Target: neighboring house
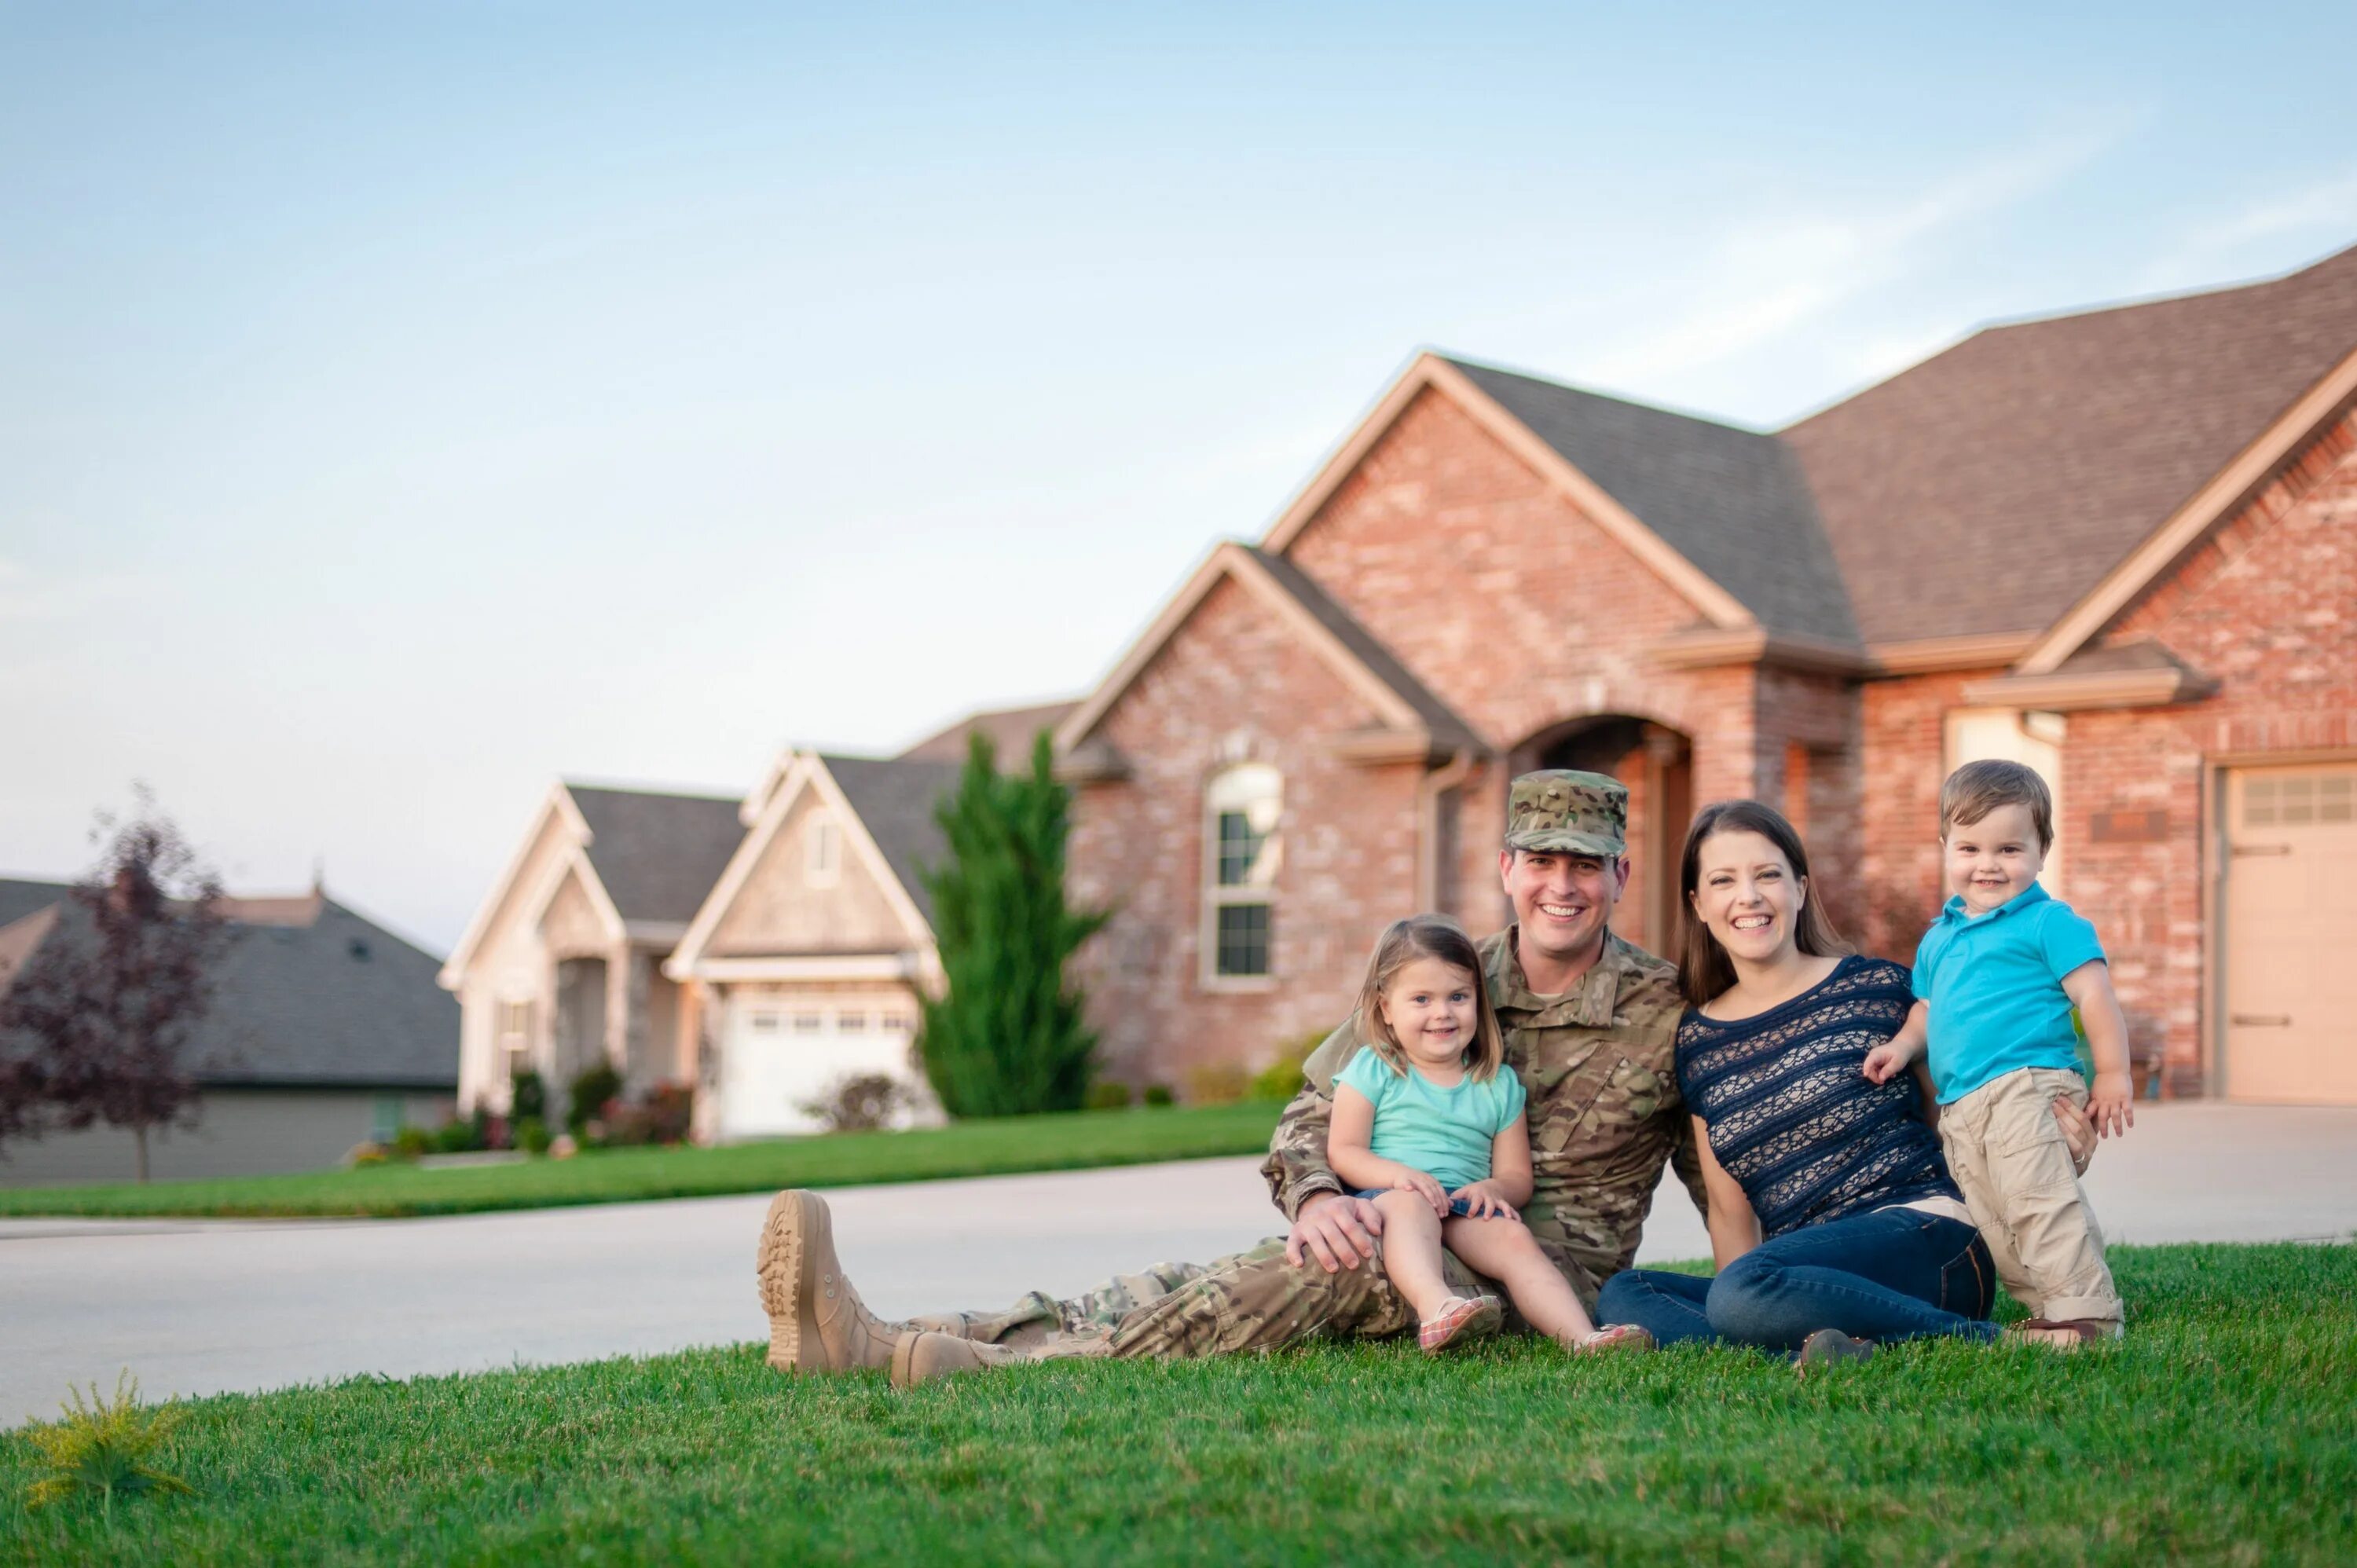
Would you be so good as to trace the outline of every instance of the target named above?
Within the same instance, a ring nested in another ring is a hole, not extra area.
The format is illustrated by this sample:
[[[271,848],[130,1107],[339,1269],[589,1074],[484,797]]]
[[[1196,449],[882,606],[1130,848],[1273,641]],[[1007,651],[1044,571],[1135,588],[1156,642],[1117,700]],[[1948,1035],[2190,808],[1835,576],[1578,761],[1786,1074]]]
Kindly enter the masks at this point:
[[[2010,755],[2036,765],[2057,789],[2061,840],[2048,878],[2104,936],[2141,1075],[2175,1093],[2357,1102],[2357,971],[2324,950],[2357,877],[2357,248],[2280,280],[1996,327],[1780,433],[1759,433],[1431,353],[1419,355],[1257,544],[1221,543],[1057,735],[1062,771],[1078,786],[1071,890],[1115,913],[1081,962],[1111,1070],[1133,1080],[1180,1081],[1198,1062],[1266,1060],[1282,1044],[1344,1015],[1380,926],[1412,908],[1448,908],[1481,932],[1507,918],[1494,868],[1508,778],[1535,766],[1598,768],[1630,785],[1633,878],[1618,929],[1657,950],[1671,950],[1679,839],[1695,804],[1746,794],[1781,804],[1808,835],[1828,906],[1846,930],[1902,957],[1940,904],[1934,802],[1944,772],[1969,758]]]
[[[970,732],[990,733],[1009,767],[1028,761],[1031,737],[1062,717],[1070,703],[974,714],[892,760],[785,750],[742,800],[559,784],[552,789],[440,977],[463,1003],[460,1105],[506,1110],[512,1074],[527,1065],[544,1073],[558,1101],[571,1078],[595,1060],[614,1064],[634,1091],[663,1080],[696,1086],[696,1136],[710,1141],[814,1131],[820,1124],[805,1109],[848,1075],[881,1072],[899,1078],[911,1093],[910,1118],[937,1114],[911,1056],[921,997],[942,983],[922,871],[947,859],[934,809],[953,789]]]
[[[910,1058],[921,995],[939,993],[942,980],[922,871],[947,859],[934,808],[955,785],[957,768],[946,762],[864,759],[791,750],[782,754],[742,805],[743,838],[663,970],[694,993],[703,1022],[699,1134],[722,1140],[815,1130],[820,1124],[804,1108],[846,1075],[880,1072],[899,1079],[927,1105],[922,1079]]]
[[[517,851],[440,972],[439,983],[459,998],[459,1106],[507,1112],[512,1075],[530,1068],[545,1079],[553,1115],[563,1113],[567,1085],[594,1062],[613,1065],[632,1092],[660,1082],[694,1080],[697,1024],[691,1003],[662,971],[743,834],[734,799],[559,783],[539,805]]]
[[[220,905],[231,926],[209,1011],[190,1038],[187,1057],[203,1090],[198,1126],[160,1131],[150,1139],[152,1176],[159,1179],[308,1170],[334,1165],[361,1142],[388,1140],[402,1124],[434,1126],[450,1115],[457,1082],[457,1007],[435,984],[434,958],[314,887],[308,894],[285,897],[229,897]],[[129,1180],[136,1170],[132,1133],[101,1126],[0,1146],[0,1184]],[[70,889],[63,884],[0,879],[0,965],[13,973],[64,925]]]
[[[1079,703],[1069,701],[977,713],[920,741],[900,754],[900,760],[927,761],[961,765],[966,760],[972,735],[981,733],[990,740],[1002,772],[1028,769],[1036,738],[1043,731],[1052,734]]]

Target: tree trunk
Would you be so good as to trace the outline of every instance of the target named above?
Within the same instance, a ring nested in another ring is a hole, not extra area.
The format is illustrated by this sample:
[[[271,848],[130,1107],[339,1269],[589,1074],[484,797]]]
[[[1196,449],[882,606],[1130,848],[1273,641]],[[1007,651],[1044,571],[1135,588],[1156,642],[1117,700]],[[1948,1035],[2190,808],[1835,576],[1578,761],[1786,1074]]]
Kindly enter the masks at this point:
[[[137,1181],[144,1186],[149,1179],[148,1129],[143,1124],[135,1128]]]

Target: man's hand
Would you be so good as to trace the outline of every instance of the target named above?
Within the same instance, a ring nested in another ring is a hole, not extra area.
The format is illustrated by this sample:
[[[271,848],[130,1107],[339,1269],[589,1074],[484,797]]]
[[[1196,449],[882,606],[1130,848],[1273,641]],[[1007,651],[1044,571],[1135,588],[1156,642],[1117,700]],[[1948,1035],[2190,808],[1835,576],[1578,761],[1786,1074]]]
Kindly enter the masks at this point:
[[[1337,1193],[1317,1195],[1303,1204],[1286,1240],[1286,1257],[1297,1268],[1304,1265],[1306,1257],[1313,1257],[1329,1274],[1358,1266],[1376,1256],[1376,1238],[1383,1232],[1383,1217],[1372,1202]]]
[[[1894,1038],[1876,1047],[1867,1054],[1863,1066],[1864,1075],[1878,1085],[1885,1083],[1910,1066],[1913,1053]]]
[[[2098,1071],[2095,1076],[2088,1104],[2089,1116],[2100,1136],[2121,1136],[2133,1123],[2133,1086],[2130,1075],[2126,1071],[2107,1072]]]
[[[1452,1198],[1464,1200],[1468,1206],[1469,1216],[1473,1218],[1496,1217],[1511,1219],[1520,1219],[1516,1209],[1503,1197],[1497,1183],[1490,1178],[1464,1186],[1451,1195]]]
[[[2098,1136],[2093,1123],[2070,1097],[2058,1094],[2052,1101],[2052,1112],[2062,1132],[2069,1149],[2076,1175],[2083,1176],[2089,1167],[2098,1142]]]
[[[1402,1173],[1392,1184],[1393,1189],[1411,1191],[1422,1198],[1434,1208],[1437,1218],[1447,1219],[1450,1206],[1449,1196],[1434,1176],[1426,1172],[1405,1168]]]

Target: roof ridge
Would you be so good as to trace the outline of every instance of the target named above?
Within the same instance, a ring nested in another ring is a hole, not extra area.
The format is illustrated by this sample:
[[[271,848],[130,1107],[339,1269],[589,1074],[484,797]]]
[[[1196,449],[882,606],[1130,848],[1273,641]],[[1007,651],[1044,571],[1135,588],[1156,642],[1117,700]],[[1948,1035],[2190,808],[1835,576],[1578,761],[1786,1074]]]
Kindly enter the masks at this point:
[[[621,783],[601,782],[566,777],[558,780],[567,791],[587,790],[601,793],[662,799],[721,801],[734,803],[742,800],[743,791],[704,789],[651,788]]]
[[[1555,391],[1683,419],[1728,432],[1774,442],[1780,439],[1779,433],[1690,408],[1563,381],[1524,370],[1436,349],[1435,356],[1460,369],[1512,377]]]

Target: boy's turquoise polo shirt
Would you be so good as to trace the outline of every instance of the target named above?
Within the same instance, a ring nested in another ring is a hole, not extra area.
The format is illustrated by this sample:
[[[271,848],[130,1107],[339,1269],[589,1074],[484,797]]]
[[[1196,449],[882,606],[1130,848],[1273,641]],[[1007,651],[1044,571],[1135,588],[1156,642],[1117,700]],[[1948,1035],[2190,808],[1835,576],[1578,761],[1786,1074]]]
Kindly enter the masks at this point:
[[[1489,1079],[1476,1082],[1469,1074],[1453,1088],[1439,1088],[1412,1068],[1404,1074],[1384,1061],[1373,1048],[1362,1046],[1333,1081],[1351,1087],[1373,1103],[1374,1117],[1370,1146],[1372,1155],[1428,1173],[1450,1192],[1491,1176],[1494,1137],[1523,1116],[1526,1094],[1512,1069],[1502,1067]]]
[[[1919,944],[1913,966],[1912,992],[1929,1004],[1929,1065],[1937,1101],[1946,1105],[2006,1073],[2034,1067],[2076,1069],[2079,1060],[2071,1003],[2060,982],[2086,962],[2105,958],[2095,931],[2090,923],[2034,883],[2029,889],[1982,917],[1968,917],[1962,897],[1953,897]]]

